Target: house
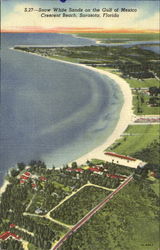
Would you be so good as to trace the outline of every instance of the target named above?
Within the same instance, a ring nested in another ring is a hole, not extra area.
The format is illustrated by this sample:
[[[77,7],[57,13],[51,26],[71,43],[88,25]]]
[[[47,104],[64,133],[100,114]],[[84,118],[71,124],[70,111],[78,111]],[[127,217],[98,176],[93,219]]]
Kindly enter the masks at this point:
[[[33,189],[37,190],[37,185],[33,183],[31,185]]]
[[[10,224],[9,227],[11,228],[13,228],[17,225],[13,224]]]
[[[116,164],[129,167],[132,168],[137,168],[139,166],[141,167],[145,165],[146,163],[138,159],[128,156],[122,155],[112,152],[105,152],[106,160],[107,162]]]
[[[4,233],[0,235],[0,239],[2,240],[6,240],[11,237],[17,240],[19,240],[21,237],[15,234],[10,232],[11,231],[6,231],[8,232],[4,232]]]
[[[72,168],[67,168],[66,171],[69,172],[76,172],[83,173],[83,169],[79,168],[76,169]]]
[[[107,177],[114,178],[122,180],[126,179],[126,177],[124,176],[116,175],[110,174],[106,174]]]
[[[102,175],[103,173],[100,169],[96,168],[89,168],[90,171],[94,173]]]
[[[67,168],[66,171],[69,172],[75,171],[75,169],[71,168]]]
[[[83,173],[83,169],[79,168],[75,169],[75,171],[79,173]]]
[[[29,177],[23,175],[19,177],[21,178],[19,179],[22,179],[27,180]]]
[[[46,177],[42,176],[41,177],[40,175],[39,180],[44,181],[48,180],[47,179]]]
[[[25,172],[24,175],[29,177],[31,174],[30,172]]]
[[[20,184],[24,184],[26,182],[24,180],[20,180]]]
[[[40,214],[44,212],[39,208],[38,207],[35,211],[36,214]]]
[[[28,170],[32,167],[30,166],[26,166],[25,169]]]

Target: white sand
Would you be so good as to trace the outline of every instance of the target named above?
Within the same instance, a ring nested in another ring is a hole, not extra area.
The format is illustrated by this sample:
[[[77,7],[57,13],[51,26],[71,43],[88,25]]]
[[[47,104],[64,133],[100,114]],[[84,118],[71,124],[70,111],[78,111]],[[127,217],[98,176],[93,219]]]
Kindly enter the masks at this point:
[[[75,160],[78,164],[83,164],[88,160],[90,160],[94,158],[99,159],[105,160],[104,150],[105,150],[118,139],[132,121],[133,119],[132,100],[132,95],[131,90],[128,83],[123,79],[117,75],[114,74],[106,71],[94,68],[93,67],[71,62],[65,61],[43,56],[33,53],[28,53],[35,56],[39,56],[47,59],[57,61],[63,63],[75,65],[79,67],[83,67],[85,68],[99,73],[105,75],[113,80],[117,83],[120,88],[122,92],[124,97],[124,101],[123,106],[120,113],[120,117],[115,129],[114,130],[112,134],[108,137],[104,143],[96,148],[90,152]],[[27,53],[29,52],[20,51],[19,49],[19,52],[23,53]]]
[[[0,195],[1,197],[2,193],[4,193],[8,185],[10,184],[9,181],[5,180],[3,184],[0,188]]]

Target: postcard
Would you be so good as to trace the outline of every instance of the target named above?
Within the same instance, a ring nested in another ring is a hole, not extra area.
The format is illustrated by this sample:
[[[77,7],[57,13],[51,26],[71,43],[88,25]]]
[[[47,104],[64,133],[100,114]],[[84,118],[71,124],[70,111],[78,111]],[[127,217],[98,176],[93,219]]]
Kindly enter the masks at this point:
[[[0,224],[0,249],[14,250],[44,250],[51,249],[74,250],[159,250],[159,223],[158,219],[159,181],[160,176],[159,159],[160,89],[159,56],[160,52],[159,41],[159,1],[146,0],[132,1],[90,0],[2,0],[1,9],[1,117],[0,150],[0,209],[1,213]]]

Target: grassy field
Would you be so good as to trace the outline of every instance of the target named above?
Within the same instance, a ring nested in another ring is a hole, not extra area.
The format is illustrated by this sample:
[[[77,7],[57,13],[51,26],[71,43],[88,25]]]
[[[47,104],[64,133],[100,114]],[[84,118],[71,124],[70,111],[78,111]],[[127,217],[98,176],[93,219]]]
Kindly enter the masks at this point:
[[[158,195],[159,195],[159,191],[160,185],[159,187],[160,183],[159,180],[155,180],[153,184],[152,183],[152,188],[154,192]]]
[[[68,200],[64,202],[61,206],[51,213],[51,215],[53,218],[63,222],[64,223],[71,225],[75,224],[94,207],[107,196],[110,192],[106,190],[101,189],[94,187],[85,187],[73,196]]]
[[[113,34],[109,33],[79,33],[75,35],[78,35],[76,36],[83,37],[91,38],[104,39],[128,39],[134,41],[150,41],[157,40],[158,42],[159,38],[159,34],[152,34],[154,33],[146,34],[138,34],[134,33],[136,34],[126,33],[111,33]]]
[[[129,84],[131,88],[139,88],[152,87],[154,86],[159,87],[160,83],[159,80],[158,80],[154,78],[146,79],[142,80],[132,79],[127,79],[129,78],[125,79]]]
[[[153,107],[149,105],[148,104],[150,97],[141,93],[142,94],[134,95],[133,98],[133,103],[134,109],[134,113],[140,115],[158,115],[160,112],[160,110],[158,106],[157,107]],[[141,98],[143,98],[143,103],[141,102]],[[157,104],[160,102],[158,99]]]
[[[131,155],[138,151],[139,151],[148,146],[156,139],[158,140],[159,132],[159,125],[130,125],[124,133],[129,135],[124,135],[121,139],[117,140],[110,148],[110,150],[120,154]]]

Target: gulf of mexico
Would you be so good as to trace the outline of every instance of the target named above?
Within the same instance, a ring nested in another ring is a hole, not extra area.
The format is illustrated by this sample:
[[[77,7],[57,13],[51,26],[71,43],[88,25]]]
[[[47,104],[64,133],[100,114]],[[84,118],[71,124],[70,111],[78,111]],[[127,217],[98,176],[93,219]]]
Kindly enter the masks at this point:
[[[2,52],[1,85],[1,146],[0,150],[1,168],[1,181],[7,169],[13,166],[18,162],[23,161],[27,162],[33,159],[39,159],[46,160],[49,166],[53,164],[59,166],[75,159],[102,143],[114,128],[118,120],[120,111],[123,101],[122,95],[117,85],[107,77],[79,66],[71,65],[60,62],[50,60],[4,48]]]

